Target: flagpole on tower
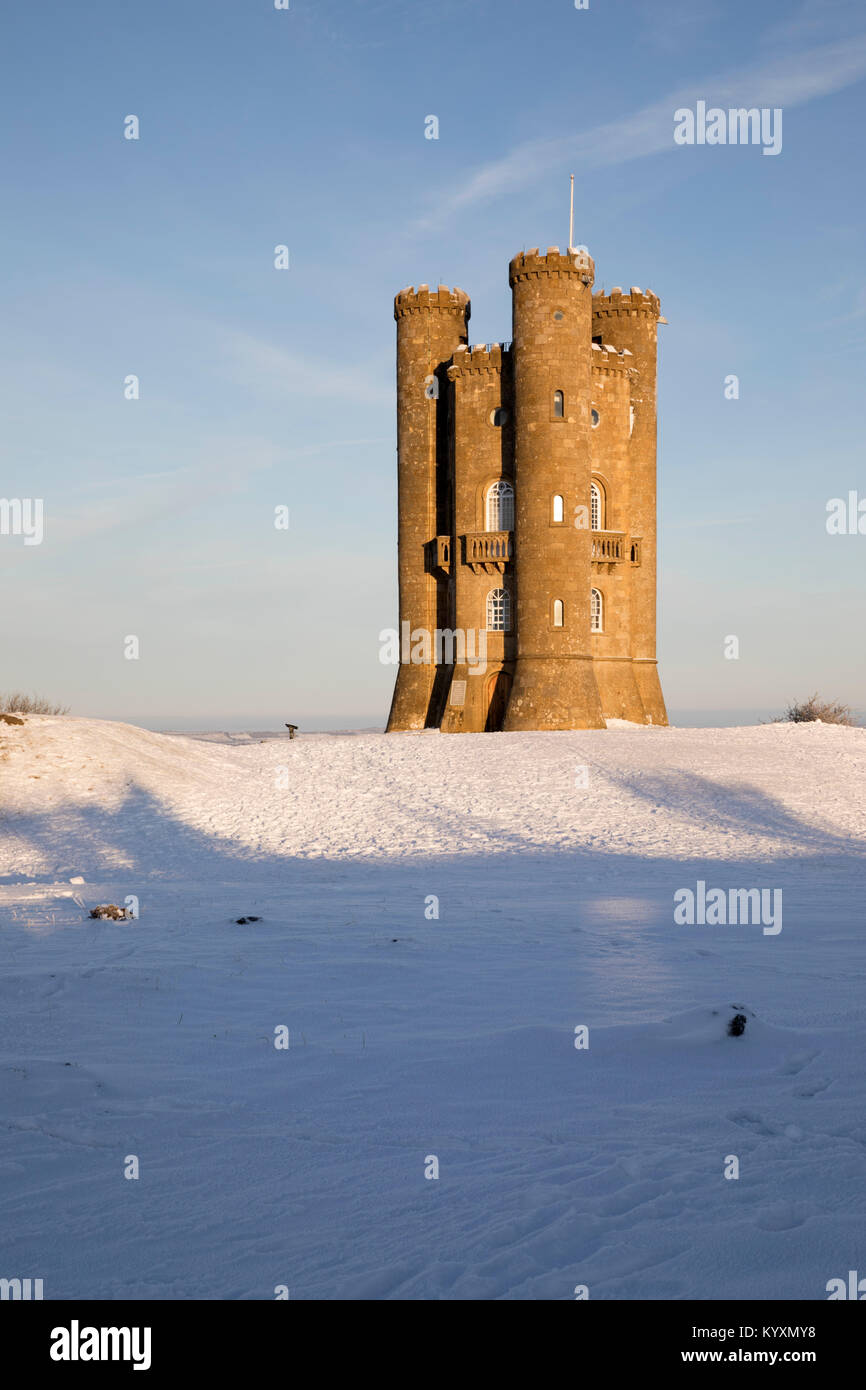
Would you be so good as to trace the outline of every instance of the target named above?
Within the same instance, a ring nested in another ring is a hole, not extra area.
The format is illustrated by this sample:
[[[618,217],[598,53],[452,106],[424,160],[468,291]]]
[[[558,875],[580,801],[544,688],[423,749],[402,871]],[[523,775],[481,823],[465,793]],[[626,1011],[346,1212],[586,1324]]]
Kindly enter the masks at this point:
[[[574,221],[574,176],[572,172],[570,182],[570,224],[568,250],[570,254],[574,249],[573,245],[574,239],[573,233]]]

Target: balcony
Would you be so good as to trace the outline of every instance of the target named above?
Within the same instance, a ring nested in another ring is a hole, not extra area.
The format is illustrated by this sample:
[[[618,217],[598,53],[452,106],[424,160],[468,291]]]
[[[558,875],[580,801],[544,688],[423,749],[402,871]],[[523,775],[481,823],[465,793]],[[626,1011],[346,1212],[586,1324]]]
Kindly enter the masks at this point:
[[[450,573],[451,557],[451,538],[449,535],[437,536],[426,544],[426,568],[429,573],[433,573],[437,570],[441,570],[446,574]]]
[[[607,531],[592,531],[591,536],[591,558],[594,563],[610,565],[623,562],[626,557],[626,533]]]
[[[513,534],[509,531],[497,531],[467,534],[461,537],[463,548],[463,562],[471,568],[474,573],[504,573],[506,566],[513,558]]]

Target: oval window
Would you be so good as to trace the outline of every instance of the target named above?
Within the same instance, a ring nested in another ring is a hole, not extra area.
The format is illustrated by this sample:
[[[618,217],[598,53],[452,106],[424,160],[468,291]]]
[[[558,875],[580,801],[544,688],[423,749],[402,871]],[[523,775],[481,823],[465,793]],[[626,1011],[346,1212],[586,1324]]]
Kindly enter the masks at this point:
[[[501,427],[506,423],[508,416],[508,411],[500,406],[491,411],[489,418],[491,424],[497,427]]]
[[[592,428],[596,428],[599,424],[600,420],[600,416],[598,411],[594,407],[591,411]]]

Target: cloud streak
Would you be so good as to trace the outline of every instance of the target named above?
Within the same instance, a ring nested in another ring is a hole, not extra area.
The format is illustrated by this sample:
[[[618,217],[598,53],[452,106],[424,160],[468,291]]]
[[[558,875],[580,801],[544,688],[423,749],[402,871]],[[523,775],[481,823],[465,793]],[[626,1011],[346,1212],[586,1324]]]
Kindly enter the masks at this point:
[[[673,141],[674,111],[681,107],[693,107],[701,98],[714,107],[794,107],[841,90],[866,77],[866,33],[842,41],[783,56],[733,73],[718,75],[680,89],[626,117],[568,136],[522,142],[500,159],[482,166],[415,226],[416,232],[427,232],[476,205],[535,184],[566,162],[575,171],[610,166],[677,149]]]
[[[389,363],[388,376],[377,374],[368,362],[345,364],[317,359],[307,354],[297,355],[243,332],[233,332],[224,334],[222,344],[227,374],[233,382],[261,396],[285,401],[288,397],[297,396],[390,405],[393,401],[392,370]]]

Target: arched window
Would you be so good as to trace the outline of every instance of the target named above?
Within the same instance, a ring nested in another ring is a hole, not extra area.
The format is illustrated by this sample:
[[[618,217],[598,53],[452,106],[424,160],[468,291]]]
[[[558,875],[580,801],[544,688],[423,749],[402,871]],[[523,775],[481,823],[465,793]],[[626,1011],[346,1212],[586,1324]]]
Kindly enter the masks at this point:
[[[560,628],[564,626],[563,607],[563,603],[561,599],[556,599],[553,605],[553,627]]]
[[[593,588],[591,591],[591,631],[598,633],[603,632],[603,601],[601,592],[597,589]]]
[[[591,530],[603,530],[605,525],[604,504],[604,495],[598,482],[592,481],[591,486]]]
[[[554,495],[552,501],[552,521],[555,523],[563,523],[563,497],[560,495]]]
[[[564,416],[564,393],[560,390],[554,391],[553,404],[553,414],[555,419],[562,419]]]
[[[509,631],[511,626],[511,601],[509,592],[504,589],[496,589],[488,593],[487,600],[487,631]]]
[[[513,530],[514,524],[514,492],[511,483],[501,479],[492,484],[487,493],[486,506],[486,528],[488,532]]]

